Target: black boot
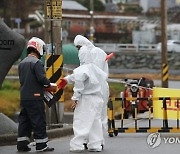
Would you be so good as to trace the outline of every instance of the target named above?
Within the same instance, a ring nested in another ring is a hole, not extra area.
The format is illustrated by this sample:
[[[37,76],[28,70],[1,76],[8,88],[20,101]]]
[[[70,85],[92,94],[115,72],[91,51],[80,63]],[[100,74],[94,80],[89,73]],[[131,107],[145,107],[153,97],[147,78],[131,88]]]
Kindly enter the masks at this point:
[[[49,152],[47,151],[51,152],[49,151],[54,151],[54,148],[52,148],[48,147],[46,143],[36,143],[36,151],[39,152],[47,152],[45,151]]]
[[[17,146],[17,150],[20,152],[24,152],[31,151],[31,148],[28,147],[29,142],[27,141],[18,141]]]
[[[40,150],[36,149],[37,152],[49,152],[54,151],[54,148],[46,147],[47,148],[39,149]]]

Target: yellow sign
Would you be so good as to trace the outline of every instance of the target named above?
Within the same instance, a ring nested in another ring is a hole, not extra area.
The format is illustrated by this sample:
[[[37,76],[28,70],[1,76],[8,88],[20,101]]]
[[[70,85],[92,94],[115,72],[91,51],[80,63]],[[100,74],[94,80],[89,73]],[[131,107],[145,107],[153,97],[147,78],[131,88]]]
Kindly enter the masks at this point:
[[[180,96],[180,89],[161,88],[153,88],[153,97],[169,97],[172,99],[168,100],[166,100],[167,108],[167,119],[178,119],[176,118],[180,119],[180,99],[178,104],[177,103],[178,101],[175,99],[173,99],[173,97],[176,98],[175,97],[179,98]],[[154,118],[163,119],[163,105],[162,100],[155,100],[157,101],[153,101],[153,116]],[[179,105],[179,109],[178,107]]]
[[[61,19],[62,17],[62,0],[48,0],[46,6],[47,4],[47,17],[53,19]]]
[[[57,83],[59,83],[61,78],[63,78],[63,69],[62,71],[63,65],[63,55],[46,55],[46,68],[47,66],[46,74],[47,78],[53,83],[59,84]],[[64,102],[64,96],[63,89],[61,89],[57,88],[57,90],[54,95],[56,96],[56,97],[60,102]]]

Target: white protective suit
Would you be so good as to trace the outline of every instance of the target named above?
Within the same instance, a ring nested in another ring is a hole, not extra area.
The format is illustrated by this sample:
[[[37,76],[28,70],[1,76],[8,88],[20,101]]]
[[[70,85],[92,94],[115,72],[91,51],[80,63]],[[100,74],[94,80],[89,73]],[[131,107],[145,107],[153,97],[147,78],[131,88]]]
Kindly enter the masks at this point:
[[[91,51],[93,62],[93,63],[106,73],[108,77],[109,73],[108,65],[107,61],[105,61],[107,54],[101,49],[97,47],[96,47],[91,50]],[[107,131],[107,104],[109,97],[109,86],[107,80],[103,83],[102,82],[103,97],[104,103],[102,111],[101,118],[103,126],[103,128]]]
[[[90,78],[92,78],[93,79],[93,83],[89,83],[89,85],[92,84],[96,86],[92,89],[90,93],[95,93],[100,99],[101,97],[102,104],[98,107],[102,106],[98,110],[94,108],[94,111],[98,111],[98,114],[94,117],[97,119],[101,118],[104,128],[107,129],[107,103],[109,96],[109,87],[107,82],[108,70],[108,65],[106,61],[105,60],[107,55],[104,51],[99,48],[95,47],[89,40],[84,37],[80,35],[77,35],[74,41],[75,46],[79,45],[82,46],[79,52],[80,65],[81,66],[74,70],[74,73],[64,78],[69,82],[67,83],[75,83],[75,74],[81,74],[81,71],[78,69],[82,69],[84,68],[83,72],[86,76],[88,74],[84,72],[87,66],[90,68],[88,72],[90,73]],[[99,127],[98,125],[94,125],[94,128],[92,128],[93,131],[89,131],[89,138],[87,137],[86,136],[85,140],[89,140],[88,148],[93,148],[97,149],[96,144],[92,145],[91,142],[91,136],[95,136],[94,131],[95,130],[100,128]],[[99,136],[98,141],[99,139],[101,140],[101,144],[104,144],[103,134],[102,136],[100,132],[96,132],[96,136]],[[76,94],[76,86],[75,84],[74,92],[75,92],[72,98],[73,100],[77,100],[80,94]],[[99,99],[95,98],[94,94],[91,98],[94,100]],[[105,81],[103,78],[103,81],[101,76],[106,76]],[[99,67],[98,68],[93,66],[92,64],[94,64]],[[97,85],[94,81],[95,81],[97,80],[99,85]],[[75,124],[74,127],[78,132],[78,126],[76,129]],[[89,101],[88,102],[92,104],[90,99],[88,97]],[[73,142],[73,139],[70,144],[71,146]],[[87,131],[89,129],[86,124]],[[74,119],[74,123],[75,123],[75,117]],[[98,142],[97,146],[99,144],[99,140]],[[80,149],[76,147],[75,149]],[[96,113],[92,114],[95,115],[95,114]],[[90,120],[89,117],[88,120]],[[83,65],[85,64],[86,66]],[[100,68],[101,70],[98,69]]]
[[[82,46],[86,46],[88,51],[91,52],[92,62],[93,63],[97,66],[103,71],[107,74],[108,77],[109,73],[109,70],[107,61],[105,61],[107,55],[103,50],[99,48],[94,46],[88,39],[83,36],[79,35],[78,34],[75,38],[74,42],[75,46],[79,45]],[[107,132],[107,104],[109,97],[109,86],[107,80],[103,83],[102,84],[102,90],[104,103],[101,117],[103,126],[103,127]],[[80,59],[80,65],[82,65],[84,63],[82,59]]]
[[[75,137],[71,140],[70,145],[71,150],[83,150],[84,148],[83,144],[86,139],[89,141],[88,144],[88,149],[95,149],[99,151],[102,149],[101,145],[103,137],[101,117],[103,105],[104,105],[103,89],[102,85],[106,82],[107,78],[107,74],[98,67],[93,63],[93,55],[90,51],[90,50],[95,47],[91,44],[85,44],[81,38],[76,37],[74,43],[76,45],[80,45],[82,46],[79,51],[78,55],[80,60],[81,65],[73,71],[73,74],[66,77],[65,78],[68,82],[69,83],[74,83],[74,93],[72,97],[72,100],[78,100],[78,103],[75,109],[74,113],[73,128]]]

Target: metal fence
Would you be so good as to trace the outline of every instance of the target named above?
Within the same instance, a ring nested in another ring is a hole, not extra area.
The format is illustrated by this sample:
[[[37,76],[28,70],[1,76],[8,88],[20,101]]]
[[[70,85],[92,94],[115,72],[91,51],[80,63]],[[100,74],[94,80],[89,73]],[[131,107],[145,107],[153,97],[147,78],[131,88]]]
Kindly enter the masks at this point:
[[[134,52],[143,51],[157,51],[156,46],[157,48],[157,44],[116,44],[100,43],[95,43],[95,47],[96,46],[102,49],[106,52],[113,52],[128,51],[136,51]]]
[[[169,132],[174,133],[178,133],[180,132],[179,121],[179,114],[180,108],[179,103],[180,97],[160,97],[154,98],[156,97],[150,98],[152,97],[144,98],[138,98],[132,97],[130,98],[110,98],[109,102],[108,103],[108,132],[110,137],[113,137],[113,135],[117,136],[119,132],[120,133],[143,133],[150,132],[148,133],[157,132],[164,132],[168,133]],[[151,110],[152,106],[150,104],[152,103],[147,103],[149,104],[148,109],[149,114],[148,115],[148,126],[146,127],[139,127],[137,121],[138,121],[137,116],[137,112],[138,100],[144,100],[148,101],[157,100],[162,100],[163,105],[162,110],[163,108],[163,116],[162,123],[162,127],[152,127],[151,120]],[[125,109],[125,101],[127,100],[134,100],[136,103],[136,105],[134,109],[135,110],[134,127],[130,128],[126,127],[124,127],[124,118],[123,114]],[[176,127],[169,127],[168,122],[167,111],[167,107],[166,102],[168,100],[177,100],[177,112]],[[117,128],[115,122],[114,116],[113,101],[122,101],[122,107],[121,120],[121,124],[120,128]]]

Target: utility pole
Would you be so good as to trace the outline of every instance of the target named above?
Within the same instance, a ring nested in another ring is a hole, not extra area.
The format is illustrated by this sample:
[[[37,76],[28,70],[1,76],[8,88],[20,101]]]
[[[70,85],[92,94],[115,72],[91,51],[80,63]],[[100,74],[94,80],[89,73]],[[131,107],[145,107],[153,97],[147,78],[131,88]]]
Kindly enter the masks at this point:
[[[89,12],[91,17],[90,20],[90,40],[93,44],[94,40],[94,30],[95,32],[94,27],[94,16],[93,18],[94,14],[94,0],[90,0],[90,12]]]
[[[62,36],[61,38],[62,32],[62,4],[62,0],[45,0],[45,39],[46,43],[51,43],[51,53],[49,53],[46,57],[46,68],[47,66],[46,73],[47,77],[49,78],[52,83],[59,83],[60,81],[60,77],[61,79],[63,74],[62,71],[63,60],[62,55]],[[54,95],[58,100],[57,104],[52,105],[51,109],[46,109],[46,113],[47,123],[51,126],[55,124],[55,126],[59,124],[62,120],[64,109],[63,91],[59,89],[57,89],[57,90],[54,94]]]
[[[161,79],[162,83],[162,87],[164,88],[168,88],[168,68],[167,53],[167,11],[166,0],[161,0],[161,40],[162,44],[161,49],[162,67]]]

